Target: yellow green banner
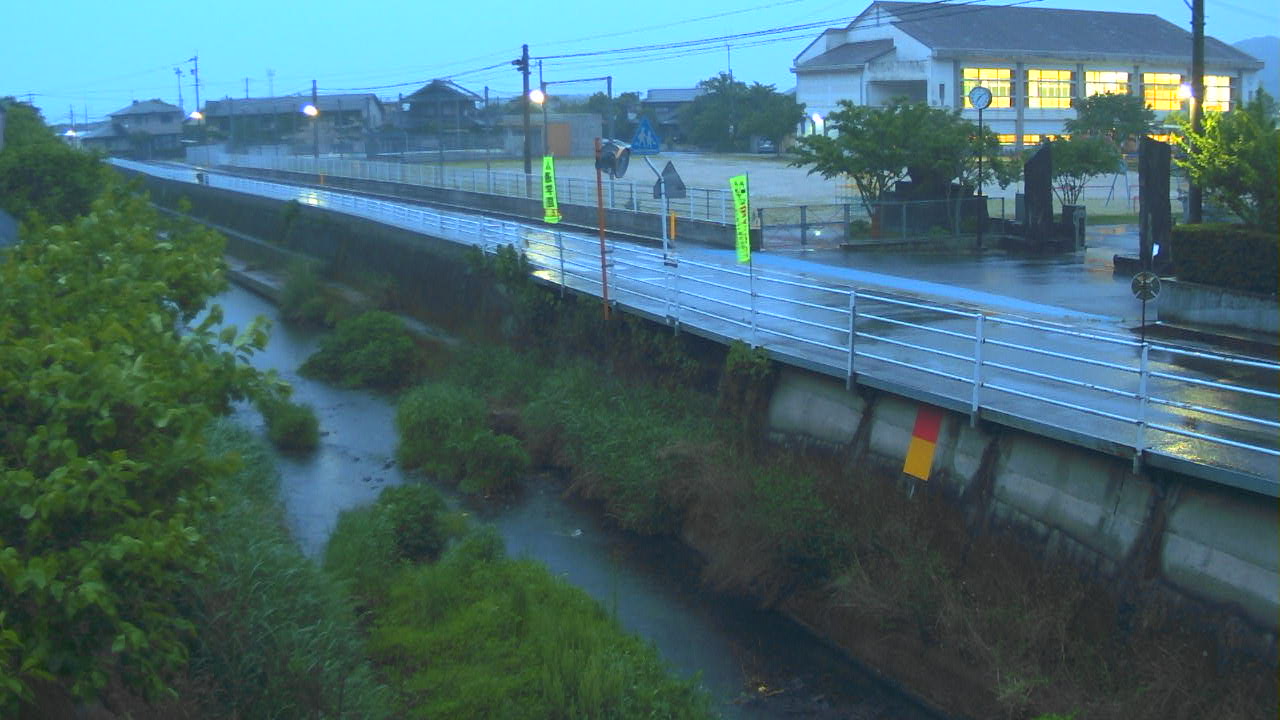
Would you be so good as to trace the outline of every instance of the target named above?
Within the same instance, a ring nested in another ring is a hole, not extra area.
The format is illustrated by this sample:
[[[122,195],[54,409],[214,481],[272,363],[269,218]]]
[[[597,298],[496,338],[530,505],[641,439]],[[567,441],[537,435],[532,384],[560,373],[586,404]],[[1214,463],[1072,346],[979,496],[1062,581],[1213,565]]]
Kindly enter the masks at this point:
[[[738,262],[743,263],[749,262],[751,258],[750,235],[750,220],[748,178],[746,174],[730,177],[730,185],[734,207],[736,249]]]
[[[554,160],[553,156],[548,155],[543,158],[542,184],[543,188],[544,221],[548,223],[558,223],[562,219],[558,206],[556,191]]]

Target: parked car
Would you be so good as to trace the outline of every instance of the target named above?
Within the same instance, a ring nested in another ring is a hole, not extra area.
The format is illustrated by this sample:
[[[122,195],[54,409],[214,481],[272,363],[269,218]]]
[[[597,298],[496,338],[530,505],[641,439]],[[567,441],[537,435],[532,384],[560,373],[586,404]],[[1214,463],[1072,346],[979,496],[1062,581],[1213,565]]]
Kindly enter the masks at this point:
[[[773,153],[777,151],[775,145],[772,140],[763,139],[757,143],[756,150],[757,153]]]

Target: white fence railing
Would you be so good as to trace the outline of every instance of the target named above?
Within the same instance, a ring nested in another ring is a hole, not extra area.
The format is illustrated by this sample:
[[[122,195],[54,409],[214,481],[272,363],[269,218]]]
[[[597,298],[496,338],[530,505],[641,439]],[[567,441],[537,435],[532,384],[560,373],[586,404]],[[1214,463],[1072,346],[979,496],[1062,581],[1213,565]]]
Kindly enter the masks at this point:
[[[213,148],[193,148],[188,150],[188,162],[211,167],[237,167],[399,183],[541,200],[541,175],[487,170],[483,168],[450,168],[435,164],[376,161],[337,157],[312,157],[301,155],[232,154]],[[687,187],[687,197],[670,201],[670,211],[680,217],[726,223],[732,219],[732,199],[727,189]],[[652,198],[652,181],[612,180],[605,179],[602,197],[607,208],[659,214],[663,212],[663,200]],[[595,206],[597,202],[595,179],[557,175],[557,198],[560,203]],[[648,172],[642,168],[633,168],[633,172]]]
[[[866,382],[923,398],[979,418],[993,419],[1117,452],[1127,447],[1136,464],[1156,458],[1172,459],[1203,470],[1203,477],[1277,497],[1280,465],[1280,363],[1149,342],[1026,318],[971,311],[914,298],[822,283],[780,272],[764,272],[737,265],[666,258],[660,251],[626,243],[611,243],[605,253],[609,296],[614,304],[720,339],[739,339],[764,348],[780,360],[855,382]],[[602,295],[601,247],[596,237],[530,224],[473,216],[354,195],[213,173],[204,180],[214,187],[305,203],[491,251],[508,244],[525,253],[537,278],[562,288]],[[192,170],[115,161],[122,166],[190,182],[196,179]]]

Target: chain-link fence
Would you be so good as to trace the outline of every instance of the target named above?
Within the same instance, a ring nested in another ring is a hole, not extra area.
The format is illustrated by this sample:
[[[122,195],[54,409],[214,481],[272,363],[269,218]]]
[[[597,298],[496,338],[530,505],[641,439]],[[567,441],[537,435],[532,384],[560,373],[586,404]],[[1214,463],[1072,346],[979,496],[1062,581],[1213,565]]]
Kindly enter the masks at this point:
[[[768,207],[756,209],[756,219],[761,229],[764,249],[831,249],[839,247],[866,247],[916,244],[958,247],[975,242],[980,229],[985,234],[994,234],[1005,219],[1011,219],[1004,197],[965,197],[952,199],[917,201],[884,201],[873,203],[870,208],[859,202]]]

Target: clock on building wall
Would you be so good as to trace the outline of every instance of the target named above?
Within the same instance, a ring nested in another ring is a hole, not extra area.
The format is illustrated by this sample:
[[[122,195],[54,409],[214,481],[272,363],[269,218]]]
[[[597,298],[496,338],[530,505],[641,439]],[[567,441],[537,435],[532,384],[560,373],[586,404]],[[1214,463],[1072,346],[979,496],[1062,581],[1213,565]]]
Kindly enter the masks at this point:
[[[992,96],[989,89],[983,86],[975,86],[970,91],[968,95],[971,105],[978,110],[986,109],[990,104]]]

